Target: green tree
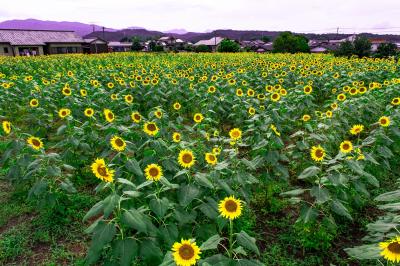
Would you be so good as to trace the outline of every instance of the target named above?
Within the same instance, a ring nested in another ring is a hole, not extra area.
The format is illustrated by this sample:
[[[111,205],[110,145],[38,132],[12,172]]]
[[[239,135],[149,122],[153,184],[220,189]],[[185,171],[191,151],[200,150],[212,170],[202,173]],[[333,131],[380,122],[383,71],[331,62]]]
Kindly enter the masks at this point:
[[[340,44],[339,49],[335,51],[335,55],[338,56],[345,56],[349,57],[355,53],[354,48],[354,47],[353,43],[347,40],[347,41],[344,42]]]
[[[378,47],[377,49],[376,56],[381,58],[383,57],[396,56],[397,54],[397,48],[396,44],[392,43],[381,43]]]
[[[134,37],[133,39],[132,37],[132,48],[131,46],[132,51],[141,51],[143,48],[143,46],[142,46],[138,37]]]
[[[212,50],[209,46],[205,45],[201,44],[203,45],[199,45],[195,47],[195,52],[199,53],[200,52],[211,52]]]
[[[371,52],[371,44],[367,37],[361,36],[357,36],[353,43],[354,47],[354,54],[361,58],[362,57],[369,56]]]
[[[164,51],[164,50],[163,46],[159,45],[157,45],[157,43],[155,41],[151,41],[149,44],[149,50],[153,52],[159,52]]]
[[[240,49],[240,45],[234,41],[233,40],[225,39],[223,39],[218,48],[218,52],[238,52]]]
[[[273,44],[273,52],[282,53],[290,53],[305,52],[309,52],[310,50],[309,46],[308,45],[308,39],[303,36],[299,35],[295,35],[290,32],[283,32],[276,38]]]
[[[262,41],[267,43],[271,41],[270,37],[266,36],[262,36],[261,39]]]

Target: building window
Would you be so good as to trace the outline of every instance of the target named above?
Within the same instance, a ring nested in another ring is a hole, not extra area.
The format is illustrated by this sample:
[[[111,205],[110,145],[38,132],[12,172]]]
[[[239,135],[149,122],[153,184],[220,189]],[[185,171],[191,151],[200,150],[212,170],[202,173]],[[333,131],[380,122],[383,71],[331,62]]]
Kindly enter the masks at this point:
[[[8,47],[4,47],[4,53],[7,54],[9,53]]]

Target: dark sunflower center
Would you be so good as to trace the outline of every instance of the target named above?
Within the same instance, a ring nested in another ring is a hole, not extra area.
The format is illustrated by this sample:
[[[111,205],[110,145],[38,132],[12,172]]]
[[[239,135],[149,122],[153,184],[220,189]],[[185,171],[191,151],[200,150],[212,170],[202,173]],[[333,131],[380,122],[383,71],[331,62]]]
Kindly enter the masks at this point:
[[[308,88],[306,88],[306,92],[310,92],[310,89]]]
[[[179,249],[179,254],[181,258],[185,260],[189,260],[193,258],[194,254],[194,249],[188,244],[183,244]]]
[[[139,120],[140,119],[140,115],[138,114],[134,114],[134,116],[135,120]]]
[[[277,99],[278,95],[277,94],[273,94],[272,98],[275,99]]]
[[[195,118],[197,121],[201,119],[202,118],[198,115],[196,115]]]
[[[107,172],[105,167],[101,165],[100,164],[97,168],[97,172],[102,176],[107,176]]]
[[[69,89],[65,89],[65,93],[69,94],[70,92],[70,90]]]
[[[115,144],[120,147],[122,147],[124,144],[124,142],[119,138],[118,137],[115,141]]]
[[[107,113],[109,114],[107,115],[109,119],[113,119],[114,117],[115,116],[111,113]]]
[[[385,119],[381,119],[380,122],[382,124],[386,124],[387,122],[387,120]]]
[[[148,124],[147,127],[148,130],[151,131],[155,131],[156,130],[156,126],[153,124]]]
[[[128,101],[131,101],[132,99],[129,95],[127,98]]]
[[[315,153],[316,157],[318,158],[322,158],[324,154],[322,150],[321,149],[317,149]]]
[[[232,200],[228,200],[227,202],[226,200],[225,207],[228,212],[234,212],[236,211],[238,207],[236,202]]]
[[[87,110],[87,114],[90,115],[92,114],[92,111],[91,110]]]
[[[62,111],[61,115],[62,113],[62,116],[66,116],[67,112],[66,111]]]
[[[39,141],[36,139],[32,139],[32,144],[37,147],[41,146],[40,145],[40,141]]]
[[[400,100],[396,98],[396,99],[393,100],[394,103],[399,103]]]
[[[233,137],[235,138],[239,137],[239,132],[237,131],[233,131],[232,134]]]
[[[350,148],[349,144],[345,143],[343,146],[344,151],[345,150],[348,150]]]
[[[191,162],[192,162],[193,159],[191,154],[187,153],[185,153],[182,157],[182,161],[187,164]]]
[[[32,101],[32,105],[37,105],[37,101],[33,100],[35,101]]]
[[[359,132],[361,129],[357,127],[357,129],[356,127],[354,131],[356,132]]]
[[[392,242],[394,243],[390,243],[388,246],[388,250],[396,254],[400,254],[400,243],[398,242]]]
[[[180,135],[176,135],[175,138],[177,140],[181,139],[180,138]]]
[[[209,155],[208,159],[213,162],[214,160],[215,162],[215,158],[216,159],[214,155]]]
[[[355,93],[356,91],[357,90],[353,89],[352,88],[351,93]]]
[[[149,174],[153,177],[155,177],[159,174],[159,170],[157,168],[153,167],[151,169],[150,167]]]

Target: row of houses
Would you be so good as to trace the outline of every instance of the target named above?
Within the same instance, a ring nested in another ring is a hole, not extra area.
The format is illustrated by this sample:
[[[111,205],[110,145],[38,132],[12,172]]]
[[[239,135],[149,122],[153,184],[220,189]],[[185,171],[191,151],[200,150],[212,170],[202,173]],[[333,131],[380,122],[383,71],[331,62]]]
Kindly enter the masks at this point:
[[[0,55],[11,56],[31,56],[51,54],[84,53],[96,53],[129,51],[133,43],[108,42],[99,38],[89,39],[84,39],[79,36],[73,31],[36,30],[5,29],[0,29]]]

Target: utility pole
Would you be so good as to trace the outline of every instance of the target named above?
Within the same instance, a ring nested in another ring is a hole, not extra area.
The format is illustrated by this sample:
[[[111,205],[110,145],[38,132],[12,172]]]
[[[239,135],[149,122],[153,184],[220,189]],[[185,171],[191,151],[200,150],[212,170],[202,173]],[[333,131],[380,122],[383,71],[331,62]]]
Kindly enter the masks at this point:
[[[102,35],[104,41],[105,39],[105,28],[103,25],[102,30]]]

